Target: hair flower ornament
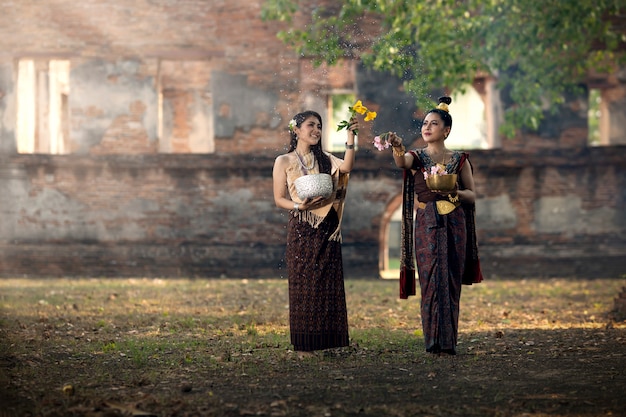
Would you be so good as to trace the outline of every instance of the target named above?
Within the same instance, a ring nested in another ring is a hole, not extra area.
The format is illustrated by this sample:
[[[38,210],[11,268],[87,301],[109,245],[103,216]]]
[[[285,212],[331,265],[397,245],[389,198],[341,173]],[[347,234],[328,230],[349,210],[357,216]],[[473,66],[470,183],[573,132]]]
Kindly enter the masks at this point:
[[[377,113],[369,110],[366,106],[363,105],[361,100],[358,100],[354,105],[349,107],[348,109],[351,113],[351,118],[357,114],[357,113],[361,115],[365,115],[364,121],[373,121],[377,117]],[[348,120],[342,120],[337,126],[337,132],[343,129],[347,129],[350,124]],[[358,136],[358,129],[354,130],[354,134]]]
[[[288,125],[289,131],[293,132],[294,129],[297,124],[296,120],[295,119],[291,119],[288,123]]]

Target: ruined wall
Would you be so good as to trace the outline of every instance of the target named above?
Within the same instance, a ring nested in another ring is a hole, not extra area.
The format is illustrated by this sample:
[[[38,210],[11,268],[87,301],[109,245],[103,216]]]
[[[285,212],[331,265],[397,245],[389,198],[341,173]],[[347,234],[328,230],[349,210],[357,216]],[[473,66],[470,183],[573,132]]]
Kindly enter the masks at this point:
[[[167,155],[76,157],[23,155],[0,158],[0,217],[0,276],[70,276],[247,277],[285,277],[283,259],[287,213],[274,207],[271,186],[272,155],[264,154],[252,159],[241,169],[236,155]],[[475,151],[470,155],[476,171],[477,193],[477,229],[484,271],[488,277],[538,277],[545,276],[618,277],[626,272],[626,212],[626,153],[623,147],[562,150],[546,154]],[[348,277],[378,277],[379,241],[384,214],[401,191],[401,173],[392,166],[390,154],[360,151],[350,183],[343,224],[345,270]]]
[[[479,198],[477,205],[477,224],[479,239],[487,244],[486,252],[487,268],[507,274],[524,274],[528,276],[619,276],[626,272],[626,212],[623,208],[626,201],[626,149],[622,146],[608,147],[559,149],[520,153],[496,150],[485,153],[478,163],[479,172],[476,178]]]
[[[275,210],[271,192],[271,164],[267,158],[249,163],[245,168],[238,167],[237,158],[223,155],[197,156],[110,156],[94,157],[26,155],[2,159],[0,174],[0,212],[3,220],[0,224],[0,271],[5,276],[25,275],[32,276],[244,276],[271,275],[275,272],[280,256],[271,241],[277,241],[285,216]]]
[[[324,114],[328,94],[335,89],[356,92],[380,117],[361,129],[357,167],[352,177],[344,224],[344,259],[348,276],[378,277],[380,233],[400,191],[400,176],[388,157],[377,153],[367,139],[374,132],[394,130],[411,142],[418,136],[420,114],[397,80],[365,70],[355,62],[343,61],[333,68],[315,68],[309,59],[298,56],[275,37],[281,23],[260,21],[260,2],[249,0],[81,0],[3,2],[0,11],[0,276],[281,276],[286,213],[275,209],[271,195],[271,167],[274,159],[287,145],[286,121],[306,107]],[[570,97],[558,114],[544,121],[539,132],[522,132],[514,140],[501,140],[502,150],[472,151],[479,197],[477,219],[485,269],[488,276],[547,275],[617,276],[624,268],[624,147],[586,148],[586,106],[584,97]],[[34,60],[40,82],[51,59],[69,61],[66,155],[18,155],[16,146],[18,61]],[[611,144],[624,142],[626,78],[623,71],[593,78],[594,88],[603,88],[603,104],[611,116],[603,127]],[[486,86],[477,86],[483,97],[489,100]]]
[[[210,153],[218,150],[243,152],[264,149],[277,141],[275,130],[300,109],[298,82],[300,76],[297,56],[275,37],[282,24],[275,22],[265,23],[260,20],[260,2],[247,0],[177,0],[117,0],[113,1],[89,0],[78,3],[67,0],[52,2],[15,2],[0,6],[0,36],[2,43],[0,54],[0,146],[14,152],[15,132],[17,65],[22,60],[34,60],[38,69],[37,82],[41,83],[51,60],[65,60],[70,62],[68,105],[69,137],[66,144],[67,154]]]
[[[372,126],[377,131],[392,129],[413,141],[418,135],[421,112],[404,92],[401,83],[389,76],[372,73],[358,66],[358,62],[341,62],[334,68],[313,68],[310,57],[301,57],[275,37],[278,30],[288,28],[286,23],[261,21],[261,2],[249,0],[112,0],[86,0],[78,3],[69,0],[34,2],[12,2],[0,4],[0,151],[14,153],[16,148],[17,64],[24,60],[36,60],[39,81],[45,77],[45,70],[51,60],[67,60],[70,68],[67,102],[67,124],[66,153],[83,155],[172,153],[257,152],[284,149],[284,124],[297,112],[309,107],[324,114],[329,92],[338,89],[355,92],[381,116]],[[555,115],[548,115],[537,132],[522,132],[513,140],[492,139],[495,146],[510,150],[579,147],[587,142],[587,96],[569,97]],[[626,115],[626,69],[622,68],[611,74],[589,75],[589,87],[602,89],[602,129],[605,144],[623,144],[626,139],[623,128]],[[500,100],[490,94],[484,80],[477,80],[474,86],[490,109]],[[357,31],[366,39],[378,27],[367,19]],[[487,115],[495,131],[499,115]],[[43,121],[37,129],[45,130]],[[295,27],[303,22],[296,18]]]

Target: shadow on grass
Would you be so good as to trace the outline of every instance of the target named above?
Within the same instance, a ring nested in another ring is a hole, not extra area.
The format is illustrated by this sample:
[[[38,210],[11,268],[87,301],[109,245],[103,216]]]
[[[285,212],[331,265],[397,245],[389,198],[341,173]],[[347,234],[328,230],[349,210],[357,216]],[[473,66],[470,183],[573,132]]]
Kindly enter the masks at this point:
[[[348,282],[351,344],[345,348],[320,351],[302,359],[289,345],[285,281],[240,282],[70,281],[3,283],[0,325],[0,398],[8,416],[120,416],[124,415],[237,416],[256,415],[279,416],[573,416],[625,415],[626,326],[606,319],[611,294],[621,283],[548,281],[527,287],[516,282],[490,283],[464,292],[457,356],[439,357],[425,353],[419,324],[419,300],[396,300],[396,286],[383,282]]]

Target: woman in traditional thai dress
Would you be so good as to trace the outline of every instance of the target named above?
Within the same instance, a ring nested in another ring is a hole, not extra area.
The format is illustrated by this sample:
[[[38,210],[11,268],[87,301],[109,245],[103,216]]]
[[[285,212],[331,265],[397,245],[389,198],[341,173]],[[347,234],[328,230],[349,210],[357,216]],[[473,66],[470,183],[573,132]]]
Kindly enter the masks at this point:
[[[349,345],[347,309],[345,297],[341,243],[341,220],[349,173],[353,168],[355,157],[355,132],[359,130],[356,118],[351,118],[347,130],[347,139],[344,160],[322,150],[322,120],[320,115],[313,111],[305,111],[294,116],[289,125],[291,139],[288,152],[277,157],[273,169],[273,189],[275,205],[290,212],[287,230],[286,263],[288,274],[290,335],[294,350],[304,352],[345,346]],[[300,198],[294,182],[302,176],[320,173],[331,174],[334,192],[328,197]]]
[[[421,293],[421,315],[426,351],[438,355],[456,355],[461,288],[463,284],[479,283],[482,279],[477,252],[474,225],[474,208],[475,198],[473,172],[467,153],[450,150],[444,144],[451,130],[452,122],[448,107],[452,100],[448,97],[441,97],[438,106],[426,113],[420,132],[427,147],[406,152],[401,139],[391,132],[388,139],[393,148],[393,158],[396,165],[404,169],[403,206],[403,233],[400,285],[400,298],[415,295],[415,278],[414,263],[416,263]],[[425,176],[438,171],[457,175],[457,182],[454,191],[429,190]],[[415,262],[412,253],[412,235],[413,214],[415,219],[414,238]]]

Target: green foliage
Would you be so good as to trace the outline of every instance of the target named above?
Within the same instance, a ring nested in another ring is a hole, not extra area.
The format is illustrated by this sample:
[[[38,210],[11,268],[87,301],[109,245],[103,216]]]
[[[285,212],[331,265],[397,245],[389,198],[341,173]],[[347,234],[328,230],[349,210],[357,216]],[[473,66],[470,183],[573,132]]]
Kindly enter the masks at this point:
[[[426,108],[433,105],[431,93],[442,88],[458,90],[471,83],[478,74],[489,74],[497,78],[499,89],[505,93],[505,123],[502,130],[509,135],[521,127],[537,129],[545,111],[556,109],[568,92],[576,92],[589,70],[605,71],[616,62],[618,46],[626,41],[626,35],[611,25],[611,19],[620,13],[619,0],[580,0],[575,2],[555,0],[356,0],[307,2],[296,0],[266,0],[263,6],[263,19],[290,22],[295,15],[301,17],[306,23],[278,33],[278,37],[303,56],[311,57],[316,65],[323,63],[334,64],[341,58],[360,58],[370,68],[395,75],[405,80],[405,88],[414,95],[419,107]]]

